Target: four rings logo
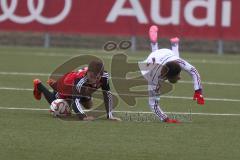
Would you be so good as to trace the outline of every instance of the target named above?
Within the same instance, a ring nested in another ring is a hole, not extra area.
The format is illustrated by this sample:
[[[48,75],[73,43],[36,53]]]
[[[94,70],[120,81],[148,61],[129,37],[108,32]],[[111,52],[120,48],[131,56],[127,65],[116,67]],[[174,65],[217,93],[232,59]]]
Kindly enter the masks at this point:
[[[10,20],[16,23],[23,24],[29,23],[35,20],[40,23],[44,24],[45,25],[53,25],[58,23],[64,20],[69,13],[71,9],[72,5],[72,0],[64,0],[65,2],[65,4],[63,10],[57,16],[53,17],[46,17],[42,16],[42,12],[45,5],[45,1],[48,1],[46,0],[38,0],[38,2],[37,6],[33,4],[35,0],[27,0],[27,4],[28,10],[30,14],[26,16],[19,16],[15,14],[15,11],[17,7],[19,0],[11,0],[11,2],[10,4],[6,3],[9,1],[7,0],[0,0],[0,8],[2,11],[2,16],[0,13],[0,22],[2,22],[6,20]]]

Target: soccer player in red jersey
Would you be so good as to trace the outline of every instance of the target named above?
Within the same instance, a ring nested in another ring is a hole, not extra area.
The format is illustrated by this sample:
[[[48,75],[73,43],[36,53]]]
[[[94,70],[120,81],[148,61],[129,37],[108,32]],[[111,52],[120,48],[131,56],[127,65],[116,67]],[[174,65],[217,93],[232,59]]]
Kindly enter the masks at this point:
[[[93,106],[92,99],[92,94],[101,87],[102,91],[107,115],[107,119],[112,120],[120,121],[121,119],[113,116],[112,113],[113,106],[112,95],[109,84],[109,77],[108,73],[104,70],[104,66],[102,61],[98,60],[94,60],[89,63],[88,67],[86,67],[80,70],[67,73],[56,80],[49,79],[48,84],[53,88],[53,92],[51,92],[43,85],[39,79],[34,79],[34,89],[33,94],[36,100],[41,100],[42,93],[50,105],[54,100],[59,98],[68,100],[68,102],[70,101],[73,111],[77,114],[80,120],[92,120],[95,118],[91,116],[87,116],[82,108],[89,109]]]

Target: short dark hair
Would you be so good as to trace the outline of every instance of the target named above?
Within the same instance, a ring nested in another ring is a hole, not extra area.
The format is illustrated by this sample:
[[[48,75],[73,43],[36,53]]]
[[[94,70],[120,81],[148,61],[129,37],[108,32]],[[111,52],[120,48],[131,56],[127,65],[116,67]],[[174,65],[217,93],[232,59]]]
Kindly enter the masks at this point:
[[[90,62],[88,66],[88,71],[92,72],[96,75],[102,75],[104,70],[104,65],[102,61],[100,60],[94,60],[90,61]]]
[[[165,65],[167,69],[166,77],[169,79],[176,77],[181,71],[181,67],[180,66],[177,62],[173,61],[169,61],[171,62],[167,62]]]

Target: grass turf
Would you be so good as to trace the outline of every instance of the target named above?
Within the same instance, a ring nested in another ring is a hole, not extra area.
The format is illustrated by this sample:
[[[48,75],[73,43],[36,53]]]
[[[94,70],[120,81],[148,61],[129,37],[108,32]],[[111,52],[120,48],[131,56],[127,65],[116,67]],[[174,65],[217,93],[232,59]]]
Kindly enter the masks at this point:
[[[192,122],[188,122],[180,124],[167,124],[155,122],[141,122],[125,121],[118,123],[110,122],[102,119],[91,122],[68,121],[52,118],[47,111],[11,110],[6,108],[37,108],[48,109],[48,104],[43,100],[39,102],[33,99],[31,90],[16,90],[17,88],[28,89],[32,89],[32,79],[38,77],[45,83],[47,76],[25,75],[25,73],[49,73],[62,63],[71,57],[83,54],[94,54],[104,59],[107,70],[110,70],[111,58],[113,54],[97,50],[61,49],[21,48],[1,47],[0,50],[0,121],[0,159],[8,160],[17,159],[32,159],[36,160],[49,159],[111,159],[115,160],[124,159],[166,159],[170,160],[174,159],[239,159],[240,155],[239,150],[240,146],[239,134],[240,136],[240,125],[239,127],[240,116],[226,116],[192,115]],[[239,100],[239,85],[233,86],[228,86],[227,83],[235,83],[239,84],[240,78],[239,72],[240,62],[240,56],[229,55],[219,56],[211,54],[202,54],[182,53],[182,57],[190,61],[199,71],[204,82],[221,82],[225,85],[208,84],[204,85],[204,95],[209,98],[228,99],[234,99]],[[185,99],[178,99],[162,98],[161,103],[163,110],[171,112],[188,112],[190,108],[192,112],[205,113],[221,113],[240,114],[239,101],[234,102],[230,101],[206,101],[206,106],[199,106],[191,100]],[[116,110],[143,111],[149,111],[146,98],[138,98],[136,105],[131,107],[121,100]],[[178,83],[175,87],[174,91],[168,94],[170,96],[178,96],[191,97],[193,93],[192,84]],[[141,52],[137,53],[127,53],[131,62],[142,60],[147,56],[148,52]],[[182,80],[191,80],[186,73],[182,75]],[[24,74],[15,75],[5,74],[5,72],[10,73],[16,72]]]

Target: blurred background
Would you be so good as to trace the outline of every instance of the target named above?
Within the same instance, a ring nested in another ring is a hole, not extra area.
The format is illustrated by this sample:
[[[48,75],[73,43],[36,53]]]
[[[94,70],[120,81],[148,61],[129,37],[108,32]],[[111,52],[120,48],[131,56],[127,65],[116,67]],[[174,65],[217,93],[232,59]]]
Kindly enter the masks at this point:
[[[130,51],[149,50],[148,30],[150,26],[154,24],[159,27],[159,41],[162,47],[169,47],[169,38],[177,36],[181,39],[181,50],[187,52],[200,52],[222,54],[238,54],[240,50],[240,24],[238,18],[238,13],[240,5],[239,0],[159,0],[85,0],[20,0],[0,0],[0,46],[13,46],[44,47],[44,48],[55,47],[97,49],[101,49],[104,44],[108,41],[112,41],[131,40],[133,45]]]

